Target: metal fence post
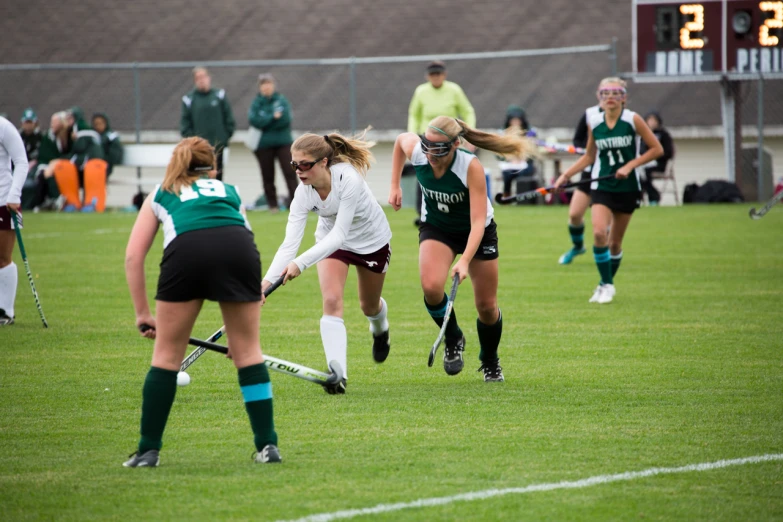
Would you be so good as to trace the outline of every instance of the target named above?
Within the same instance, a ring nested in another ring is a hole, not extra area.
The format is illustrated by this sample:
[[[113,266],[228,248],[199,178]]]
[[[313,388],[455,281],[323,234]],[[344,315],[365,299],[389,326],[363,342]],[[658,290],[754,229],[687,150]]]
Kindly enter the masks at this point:
[[[763,134],[764,116],[764,80],[762,74],[759,72],[757,100],[758,106],[757,110],[758,118],[758,146],[757,169],[757,197],[758,201],[763,201],[767,196],[764,192],[764,180],[763,176],[764,162],[764,138]]]
[[[357,119],[357,109],[356,74],[356,57],[351,55],[349,66],[349,112],[351,135],[356,135]]]
[[[134,62],[133,67],[134,94],[135,106],[135,133],[136,143],[140,143],[141,123],[141,98],[140,83],[138,63]],[[137,167],[138,190],[140,194],[142,192],[141,177],[141,167]]]
[[[611,73],[610,76],[617,76],[617,70],[618,72],[617,63],[617,37],[613,37],[610,46],[609,56],[610,62],[610,69]]]

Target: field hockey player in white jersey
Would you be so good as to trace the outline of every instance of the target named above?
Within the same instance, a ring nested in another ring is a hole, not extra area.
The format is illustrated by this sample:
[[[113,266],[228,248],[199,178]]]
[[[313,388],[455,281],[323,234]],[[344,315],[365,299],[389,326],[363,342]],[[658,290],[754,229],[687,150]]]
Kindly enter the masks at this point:
[[[323,305],[320,329],[327,364],[336,361],[344,371],[343,379],[324,388],[330,394],[345,394],[347,380],[347,335],[343,317],[343,296],[349,265],[356,265],[360,306],[369,323],[373,339],[372,355],[378,364],[386,360],[390,349],[387,305],[381,294],[391,255],[391,232],[386,216],[363,177],[374,159],[369,149],[374,143],[333,133],[328,135],[304,134],[291,145],[292,165],[301,181],[291,203],[285,237],[263,279],[262,291],[282,274],[285,283],[313,265],[317,265]],[[309,212],[315,212],[319,217],[315,234],[316,244],[297,257]]]
[[[22,189],[28,173],[28,162],[25,148],[22,138],[14,125],[4,117],[0,117],[0,326],[13,324],[15,314],[14,310],[18,279],[17,267],[13,261],[12,256],[15,243],[15,232],[13,228],[12,213],[16,213],[20,228],[22,220],[20,211]],[[13,172],[11,167],[13,162]]]
[[[595,111],[587,115],[588,137],[586,153],[557,179],[554,187],[559,187],[567,183],[572,176],[592,164],[591,176],[594,180],[591,186],[593,241],[594,258],[601,278],[589,302],[603,304],[610,303],[615,295],[614,277],[618,270],[623,256],[622,242],[633,213],[641,201],[641,167],[663,154],[663,148],[642,117],[625,108],[626,96],[626,82],[619,78],[612,77],[601,80],[597,94],[604,112]],[[644,140],[649,149],[643,154],[639,154],[640,140]],[[613,174],[613,178],[596,180]]]
[[[444,288],[447,279],[458,275],[460,283],[469,275],[473,283],[475,307],[478,313],[477,326],[480,348],[479,358],[486,383],[504,381],[499,363],[498,348],[502,332],[502,317],[497,301],[498,275],[498,241],[491,203],[487,195],[484,169],[475,155],[459,148],[463,140],[477,147],[498,153],[530,158],[536,148],[532,141],[520,136],[510,135],[503,136],[477,131],[458,119],[441,116],[430,121],[425,134],[403,133],[395,141],[392,163],[392,180],[389,202],[397,211],[402,205],[401,174],[406,158],[413,164],[423,196],[419,242],[419,270],[426,308],[433,320],[442,327],[448,303]],[[444,369],[447,374],[456,376],[463,368],[465,339],[453,308],[445,330]],[[462,258],[452,267],[452,263],[460,253]]]
[[[144,201],[130,236],[126,252],[126,275],[136,315],[136,324],[143,336],[155,339],[151,368],[147,374],[142,393],[141,436],[137,451],[123,466],[130,467],[153,467],[158,465],[163,433],[177,388],[177,375],[187,348],[192,329],[205,300],[219,302],[228,339],[229,353],[238,372],[238,380],[253,433],[256,452],[253,457],[256,463],[281,462],[274,426],[271,383],[261,350],[258,333],[260,309],[262,302],[260,257],[249,225],[241,209],[241,201],[235,187],[214,179],[217,174],[214,148],[203,138],[191,137],[181,141],[174,150],[163,181]],[[144,262],[160,225],[163,229],[163,254],[157,288],[155,317],[151,315],[145,285]]]

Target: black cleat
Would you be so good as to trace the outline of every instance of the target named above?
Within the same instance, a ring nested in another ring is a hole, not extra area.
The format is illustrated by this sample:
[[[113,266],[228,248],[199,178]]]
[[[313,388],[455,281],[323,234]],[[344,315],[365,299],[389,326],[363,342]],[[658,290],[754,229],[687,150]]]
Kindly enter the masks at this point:
[[[346,394],[347,378],[343,378],[340,380],[335,382],[329,383],[325,383],[322,385],[324,389],[327,393],[332,395],[339,394]]]
[[[377,335],[373,335],[373,346],[372,351],[375,362],[380,363],[384,362],[387,358],[390,350],[389,331],[387,330]]]
[[[14,318],[7,315],[5,311],[6,310],[0,309],[0,326],[10,325],[14,324]]]
[[[282,463],[282,458],[279,451],[276,445],[272,444],[267,444],[261,451],[254,453],[252,457],[255,463]]]
[[[490,363],[484,363],[478,370],[479,372],[483,370],[485,382],[504,382],[504,377],[502,371],[502,369],[499,364],[499,360],[495,360],[494,362]]]
[[[158,450],[149,450],[140,455],[136,452],[130,455],[130,459],[122,464],[125,467],[157,467],[160,459]]]
[[[456,375],[462,371],[464,365],[462,353],[463,353],[466,341],[464,335],[461,338],[455,341],[447,339],[445,343],[443,363],[445,372],[449,375]]]

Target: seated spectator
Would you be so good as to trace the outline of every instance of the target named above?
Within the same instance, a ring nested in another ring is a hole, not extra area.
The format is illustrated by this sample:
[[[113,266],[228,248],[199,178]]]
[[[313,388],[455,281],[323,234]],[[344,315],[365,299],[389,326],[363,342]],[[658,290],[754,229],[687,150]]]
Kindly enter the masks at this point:
[[[73,144],[69,130],[66,111],[61,111],[52,115],[49,129],[42,137],[38,155],[38,161],[36,175],[36,184],[35,195],[31,203],[34,211],[36,212],[42,209],[60,209],[59,199],[60,195],[54,176],[55,165],[60,161],[68,161]]]
[[[653,174],[664,174],[668,160],[674,159],[674,148],[673,141],[670,134],[662,125],[662,119],[658,112],[652,111],[645,115],[646,122],[662,146],[664,151],[663,155],[656,160],[654,165],[646,166],[645,171],[644,180],[642,180],[642,188],[647,194],[650,205],[655,207],[659,204],[661,197],[660,193],[655,187],[653,183]],[[647,150],[646,144],[642,141],[639,155],[644,154]]]
[[[499,166],[503,179],[503,196],[507,197],[511,195],[511,186],[513,181],[520,177],[532,177],[536,171],[534,161],[520,157],[506,156],[499,158]],[[521,107],[514,105],[510,105],[507,110],[504,126],[504,133],[512,135],[529,135],[532,131],[524,111]]]
[[[19,132],[25,145],[30,172],[35,173],[41,142],[43,136],[38,125],[37,115],[32,108],[27,108],[23,113],[21,120],[22,125]]]
[[[57,161],[54,167],[54,175],[59,191],[65,199],[65,205],[62,210],[66,212],[74,212],[80,210],[84,212],[105,211],[107,170],[108,164],[104,158],[101,136],[95,131],[80,117],[78,112],[72,110],[71,114],[74,122],[72,136],[73,140],[72,155],[70,161]],[[79,191],[81,185],[84,190],[84,199],[80,198]]]
[[[111,129],[109,119],[105,113],[95,113],[92,118],[92,127],[101,137],[101,141],[105,159],[107,163],[107,178],[112,174],[113,166],[122,162],[123,154],[123,148],[120,139],[119,134]]]

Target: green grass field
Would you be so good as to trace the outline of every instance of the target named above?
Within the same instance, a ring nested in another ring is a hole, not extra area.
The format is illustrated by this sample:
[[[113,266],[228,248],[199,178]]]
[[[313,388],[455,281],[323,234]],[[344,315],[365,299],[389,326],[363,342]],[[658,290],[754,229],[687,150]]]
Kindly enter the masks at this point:
[[[282,520],[495,489],[518,488],[649,469],[783,453],[783,207],[775,208],[760,222],[748,219],[748,206],[715,206],[643,209],[636,214],[627,235],[615,301],[608,305],[587,304],[598,277],[591,254],[580,257],[569,267],[557,266],[557,258],[568,246],[566,208],[520,207],[497,209],[501,254],[499,299],[506,324],[500,352],[506,383],[486,385],[478,372],[478,345],[470,283],[461,286],[455,308],[468,340],[465,371],[453,378],[444,374],[439,358],[433,369],[426,366],[428,350],[438,331],[424,309],[418,280],[416,231],[411,210],[391,213],[393,256],[384,294],[390,308],[392,353],[382,366],[372,362],[369,328],[358,307],[355,276],[350,275],[346,296],[350,378],[346,396],[330,396],[308,382],[273,373],[277,430],[284,463],[278,466],[251,464],[252,437],[232,364],[217,354],[207,353],[189,369],[192,385],[179,389],[165,436],[159,469],[126,469],[120,465],[137,443],[142,381],[149,366],[152,344],[137,335],[123,268],[124,250],[134,215],[26,215],[25,243],[50,329],[41,326],[18,251],[14,255],[20,269],[16,324],[0,330],[0,520]],[[363,515],[354,520],[783,520],[783,460],[707,470],[654,476],[581,487],[527,492]],[[312,269],[270,297],[262,315],[261,338],[265,353],[325,370],[318,326],[321,310],[316,271]],[[265,266],[284,236],[286,215],[250,215]],[[216,304],[207,304],[193,334],[204,339],[222,324]],[[147,262],[150,296],[154,291],[160,252],[160,237]],[[312,245],[313,218],[304,244]]]

